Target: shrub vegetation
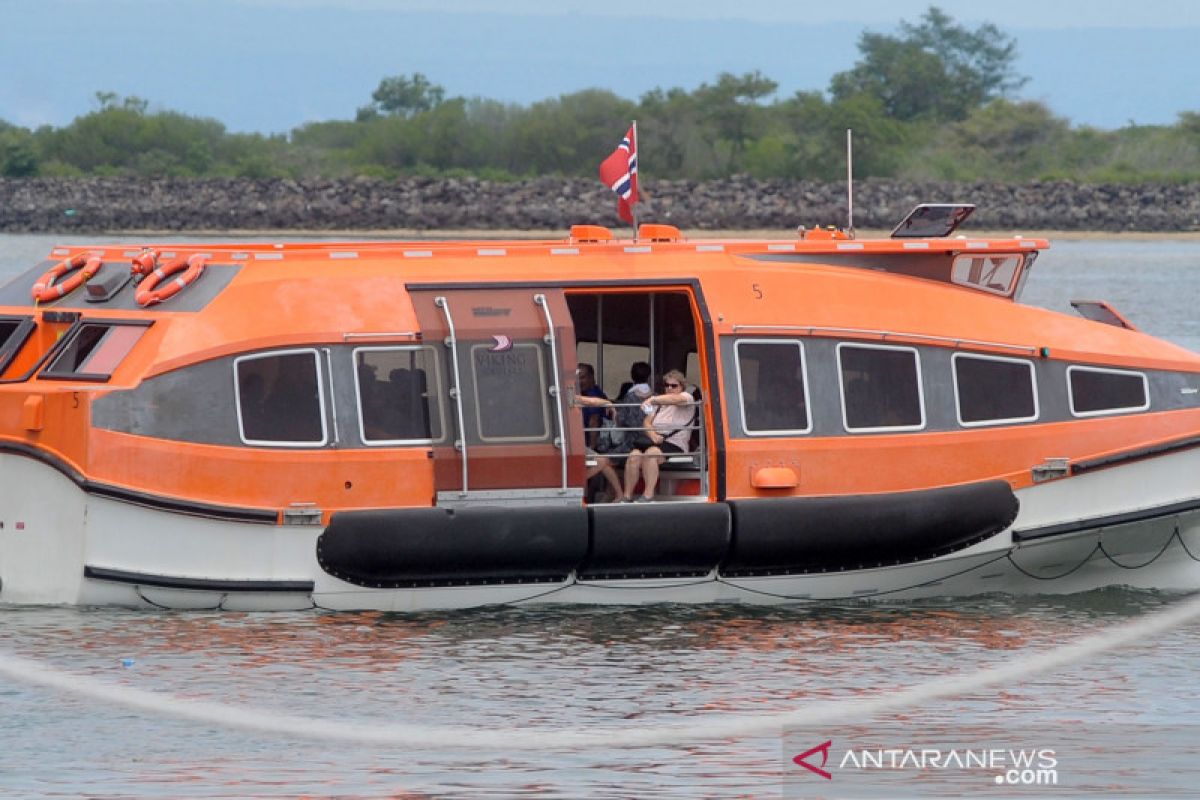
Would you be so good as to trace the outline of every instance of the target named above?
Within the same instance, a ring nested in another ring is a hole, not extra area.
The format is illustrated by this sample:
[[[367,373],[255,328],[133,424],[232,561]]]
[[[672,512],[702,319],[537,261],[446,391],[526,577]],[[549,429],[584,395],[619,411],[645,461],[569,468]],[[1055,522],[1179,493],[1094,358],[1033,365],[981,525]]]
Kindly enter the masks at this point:
[[[1014,96],[1027,79],[1014,72],[1016,42],[989,23],[970,31],[933,6],[915,23],[903,22],[897,35],[864,32],[858,44],[860,59],[850,70],[834,75],[827,90],[777,97],[777,83],[758,71],[740,75],[724,73],[694,89],[652,89],[635,102],[603,89],[588,89],[522,106],[481,98],[452,97],[421,73],[385,77],[354,119],[308,123],[284,135],[230,133],[220,121],[151,108],[145,99],[97,91],[97,107],[65,127],[30,130],[0,121],[0,175],[13,177],[102,175],[292,177],[476,176],[499,180],[541,175],[591,175],[631,119],[638,119],[642,170],[653,177],[703,180],[736,174],[834,180],[844,174],[845,129],[854,129],[856,176],[918,180],[1011,181],[1066,179],[1088,182],[1200,181],[1200,112],[1184,111],[1175,125],[1133,125],[1113,131],[1073,126],[1044,105]]]

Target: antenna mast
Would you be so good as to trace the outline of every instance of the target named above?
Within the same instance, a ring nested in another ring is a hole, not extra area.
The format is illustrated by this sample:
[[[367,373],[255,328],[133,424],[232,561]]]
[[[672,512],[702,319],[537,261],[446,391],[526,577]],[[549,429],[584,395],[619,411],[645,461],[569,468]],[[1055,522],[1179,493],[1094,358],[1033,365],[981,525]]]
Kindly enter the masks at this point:
[[[847,186],[848,200],[848,215],[847,232],[852,239],[854,237],[853,196],[853,160],[852,137],[852,129],[847,128],[846,133]]]

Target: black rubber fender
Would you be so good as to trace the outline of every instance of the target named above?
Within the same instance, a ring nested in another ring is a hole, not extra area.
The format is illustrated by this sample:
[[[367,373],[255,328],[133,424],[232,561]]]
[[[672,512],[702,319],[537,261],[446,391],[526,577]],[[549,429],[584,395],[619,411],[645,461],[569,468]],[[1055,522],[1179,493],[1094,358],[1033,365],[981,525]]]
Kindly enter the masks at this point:
[[[359,586],[380,588],[561,581],[587,556],[589,538],[587,509],[577,506],[486,507],[456,508],[408,508],[335,513],[316,545],[318,562],[328,574]]]
[[[592,536],[591,548],[585,563],[577,572],[580,580],[692,576],[708,574],[728,555],[731,531],[729,507],[722,503],[660,502],[589,506]]]
[[[1020,506],[1008,483],[999,480],[909,492],[803,498],[769,498],[728,500],[732,513],[733,541],[730,556],[721,569],[722,575],[780,574],[861,569],[931,559],[969,546],[1008,528],[1015,519]]]

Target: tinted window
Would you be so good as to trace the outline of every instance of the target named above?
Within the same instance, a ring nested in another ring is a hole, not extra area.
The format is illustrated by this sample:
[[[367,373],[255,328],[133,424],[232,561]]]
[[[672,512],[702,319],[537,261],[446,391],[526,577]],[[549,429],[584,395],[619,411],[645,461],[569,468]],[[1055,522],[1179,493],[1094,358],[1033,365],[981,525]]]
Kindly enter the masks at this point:
[[[780,342],[738,341],[735,346],[744,425],[747,433],[800,432],[809,430],[810,426],[807,406],[803,352],[801,342]]]
[[[364,348],[355,351],[355,360],[362,441],[374,443],[435,440],[441,438],[440,393],[439,373],[432,349],[425,347],[393,347],[389,348]]]
[[[4,347],[20,325],[20,320],[12,319],[0,319],[0,349],[3,349]]]
[[[839,345],[838,352],[843,394],[845,428],[849,430],[888,428],[920,428],[924,423],[917,353],[912,349],[870,348],[861,346]]]
[[[274,443],[296,445],[323,445],[326,439],[318,354],[314,351],[292,352],[240,358],[235,363],[241,438],[248,443]]]
[[[0,374],[4,371],[15,357],[28,337],[34,326],[32,321],[28,318],[0,318]]]
[[[953,357],[955,386],[957,394],[960,422],[964,424],[987,422],[1029,420],[1037,417],[1037,412],[1032,364],[1025,361],[974,357],[957,354]]]
[[[146,326],[84,323],[77,328],[43,373],[41,377],[64,378],[80,378],[92,380],[103,380],[108,378],[145,332]]]
[[[1078,367],[1068,367],[1068,374],[1072,412],[1078,415],[1103,412],[1141,410],[1149,407],[1145,375],[1138,373],[1093,369]]]
[[[472,369],[475,386],[477,421],[480,438],[484,440],[543,440],[549,436],[548,388],[542,362],[542,350],[537,344],[513,344],[510,350],[498,352],[492,350],[490,345],[479,345],[472,348]]]

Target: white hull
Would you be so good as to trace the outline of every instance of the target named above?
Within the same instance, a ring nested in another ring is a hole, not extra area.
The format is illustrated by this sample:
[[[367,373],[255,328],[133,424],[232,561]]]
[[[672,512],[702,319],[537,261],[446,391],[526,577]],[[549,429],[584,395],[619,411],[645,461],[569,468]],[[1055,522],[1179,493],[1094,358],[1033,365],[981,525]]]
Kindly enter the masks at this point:
[[[978,544],[940,558],[881,568],[781,576],[723,577],[716,573],[691,578],[578,581],[573,575],[563,582],[384,589],[360,587],[328,575],[317,562],[316,541],[323,529],[316,526],[275,526],[191,516],[91,494],[48,465],[24,456],[0,453],[0,524],[0,603],[248,610],[308,609],[407,611],[521,603],[627,604],[741,602],[760,604],[854,600],[905,600],[997,592],[1017,594],[1073,593],[1114,585],[1171,591],[1200,590],[1200,507],[1200,481],[1200,448],[1032,486],[1017,493],[1022,507],[1014,525]]]

